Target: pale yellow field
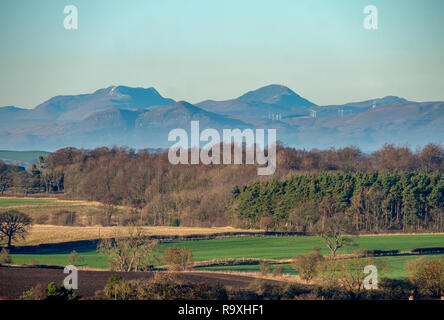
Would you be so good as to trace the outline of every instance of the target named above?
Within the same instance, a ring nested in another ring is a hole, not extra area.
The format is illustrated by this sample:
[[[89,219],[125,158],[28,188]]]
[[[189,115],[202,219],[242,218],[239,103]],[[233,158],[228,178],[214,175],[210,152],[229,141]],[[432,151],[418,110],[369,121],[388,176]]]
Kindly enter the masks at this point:
[[[65,226],[43,225],[33,225],[25,240],[14,241],[14,245],[33,245],[45,243],[54,243],[72,241],[97,239],[102,238],[108,238],[113,237],[117,234],[125,234],[125,229],[130,228],[121,226],[117,227],[87,226]],[[175,235],[182,236],[204,234],[206,235],[211,234],[227,232],[256,232],[260,230],[247,230],[230,227],[201,228],[197,227],[187,227],[146,226],[141,227],[144,235],[161,235],[170,236]]]

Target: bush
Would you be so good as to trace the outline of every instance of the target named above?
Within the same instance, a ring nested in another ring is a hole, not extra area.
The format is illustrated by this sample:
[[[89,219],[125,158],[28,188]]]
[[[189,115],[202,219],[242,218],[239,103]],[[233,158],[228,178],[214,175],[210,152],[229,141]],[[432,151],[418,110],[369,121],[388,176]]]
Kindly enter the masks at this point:
[[[358,258],[358,256],[346,259],[335,259],[325,262],[322,269],[322,281],[325,286],[341,288],[344,292],[349,292],[353,299],[361,297],[364,289],[364,280],[367,276],[367,274],[363,272],[366,266],[372,265],[376,266],[378,273],[378,277],[381,277],[384,273],[388,271],[389,267],[384,260],[376,260],[371,257]]]
[[[421,297],[434,298],[439,298],[444,295],[444,258],[432,259],[428,259],[423,257],[407,263],[407,269],[410,274],[410,278],[412,282],[415,287],[417,295]]]
[[[23,293],[19,298],[19,300],[45,300],[47,296],[46,292],[47,288],[44,284],[39,283],[34,287],[24,292]]]
[[[270,264],[268,262],[262,261],[261,261],[259,265],[261,273],[264,275],[269,274],[272,272],[272,268]]]
[[[84,261],[83,257],[80,255],[74,250],[73,250],[69,256],[68,259],[68,265],[72,265],[77,266]]]
[[[109,279],[107,284],[103,291],[103,296],[105,299],[120,300],[227,300],[227,291],[219,285],[211,286],[205,283],[193,283],[185,281],[174,275],[161,273],[156,273],[153,278],[141,280],[126,281],[120,276],[114,275]]]
[[[397,300],[407,300],[413,291],[413,287],[410,281],[406,280],[392,279],[382,278],[378,285],[382,293],[384,299]]]
[[[130,297],[130,292],[131,290],[127,282],[125,281],[123,277],[119,276],[120,275],[113,274],[108,280],[103,292],[104,296],[105,299],[114,300],[128,300]]]
[[[278,276],[282,275],[284,271],[284,267],[282,266],[278,266],[273,270],[273,274],[274,276]]]
[[[275,300],[286,299],[293,299],[298,296],[309,293],[310,291],[309,289],[301,285],[297,284],[292,284],[288,283],[282,284],[277,284],[261,279],[254,279],[250,284],[247,289],[248,295],[255,299],[271,299]]]
[[[11,258],[7,249],[3,248],[0,253],[0,264],[8,264],[12,262]]]
[[[64,210],[60,210],[51,214],[50,224],[54,225],[58,225],[71,226],[76,225],[77,221],[77,217],[76,212]]]
[[[44,284],[38,284],[34,287],[26,291],[20,296],[19,300],[54,300],[61,301],[76,300],[80,299],[80,296],[74,293],[72,289],[68,290],[63,285],[58,287],[55,283],[51,282],[46,288]]]
[[[299,273],[302,280],[309,281],[314,278],[318,275],[320,271],[321,265],[324,260],[323,256],[320,253],[320,248],[314,248],[313,252],[296,256],[292,264],[292,268]]]
[[[170,265],[173,270],[185,270],[189,269],[192,265],[193,259],[192,253],[190,249],[185,247],[181,248],[175,247],[169,247],[164,252],[162,257],[162,261]]]

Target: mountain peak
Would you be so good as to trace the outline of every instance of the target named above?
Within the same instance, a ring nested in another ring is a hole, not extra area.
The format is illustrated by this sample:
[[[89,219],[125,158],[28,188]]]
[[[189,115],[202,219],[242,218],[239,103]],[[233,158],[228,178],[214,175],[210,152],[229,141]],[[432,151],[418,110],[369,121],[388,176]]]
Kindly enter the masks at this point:
[[[268,100],[279,97],[285,95],[289,96],[294,95],[298,95],[293,91],[286,86],[275,84],[270,84],[272,85],[265,86],[255,90],[250,91],[239,97],[238,100],[256,102],[264,102],[264,100]]]
[[[237,100],[248,103],[264,103],[272,105],[293,106],[314,106],[315,104],[303,98],[297,94],[289,88],[285,86],[277,84],[273,84],[248,92],[237,99]]]
[[[132,87],[120,85],[113,85],[106,88],[99,89],[94,92],[94,94],[104,94],[113,96],[114,95],[149,95],[158,97],[162,97],[161,96],[157,90],[153,87],[146,88],[140,87]]]
[[[99,89],[92,93],[72,96],[59,96],[52,98],[36,107],[32,112],[36,119],[57,120],[70,121],[83,119],[94,112],[111,108],[126,109],[141,109],[149,107],[174,104],[174,100],[162,97],[154,87],[146,88],[139,87],[135,88],[121,85],[118,86],[114,85],[106,88]]]

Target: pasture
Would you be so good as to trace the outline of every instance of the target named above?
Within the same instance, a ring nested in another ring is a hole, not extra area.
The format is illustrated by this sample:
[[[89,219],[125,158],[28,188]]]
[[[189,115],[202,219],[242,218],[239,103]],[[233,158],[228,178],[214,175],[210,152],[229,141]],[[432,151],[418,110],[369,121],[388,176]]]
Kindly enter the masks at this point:
[[[51,205],[59,203],[66,203],[65,201],[59,200],[55,198],[24,198],[16,197],[18,198],[12,197],[4,197],[0,198],[0,208],[5,207],[19,207],[34,206]]]
[[[321,253],[327,255],[329,252],[319,237],[312,237],[305,236],[301,237],[243,237],[207,240],[181,241],[163,242],[160,252],[171,246],[186,247],[191,249],[195,261],[206,261],[216,259],[234,258],[283,259],[290,259],[296,255],[309,252],[316,246],[321,247]],[[417,247],[433,247],[442,246],[444,242],[444,235],[394,235],[392,236],[362,236],[355,239],[356,245],[340,250],[339,254],[344,253],[349,253],[358,248],[387,250],[397,249],[404,252]],[[29,264],[29,259],[36,259],[39,264],[56,265],[66,266],[70,250],[57,249],[51,252],[32,254],[12,254],[13,263],[22,264]],[[107,256],[97,253],[94,246],[75,248],[85,259],[81,266],[104,269],[108,267]],[[394,256],[392,257],[379,257],[375,259],[383,259],[390,265],[391,269],[387,276],[396,278],[405,277],[405,264],[408,260],[417,258],[419,256]],[[199,269],[210,270],[253,271],[259,271],[259,265],[242,265],[236,266],[204,267]],[[284,272],[293,273],[289,264],[284,264]]]

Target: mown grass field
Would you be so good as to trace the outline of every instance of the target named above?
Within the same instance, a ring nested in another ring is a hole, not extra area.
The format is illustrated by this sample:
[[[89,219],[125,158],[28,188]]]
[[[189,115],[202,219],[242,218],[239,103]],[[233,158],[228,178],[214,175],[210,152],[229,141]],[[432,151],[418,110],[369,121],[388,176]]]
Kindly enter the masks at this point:
[[[286,259],[290,259],[296,255],[309,252],[316,246],[321,247],[321,254],[329,254],[320,237],[241,237],[210,240],[182,241],[166,242],[162,244],[162,250],[170,246],[187,247],[192,250],[195,261],[204,261],[216,259],[233,258]],[[388,250],[393,248],[404,252],[417,247],[435,247],[444,245],[444,235],[398,235],[394,236],[361,236],[355,240],[356,246],[343,249],[340,253],[347,253],[359,248]],[[12,254],[13,262],[19,264],[28,264],[31,258],[36,259],[40,264],[59,265],[66,265],[70,252],[55,252],[46,254]],[[84,258],[83,266],[94,268],[108,268],[107,257],[96,252],[94,247],[84,247],[77,250]],[[394,257],[381,257],[375,259],[383,259],[390,265],[391,269],[387,276],[397,278],[405,276],[405,262],[418,256],[396,256]],[[203,269],[210,270],[259,271],[259,266],[255,265],[249,266],[238,266],[208,267]],[[292,273],[290,264],[284,264],[285,272]]]
[[[51,210],[55,207],[75,206],[76,208],[80,206],[87,207],[96,206],[100,206],[100,203],[96,202],[83,201],[69,200],[64,200],[56,198],[50,197],[43,197],[39,198],[35,197],[0,197],[0,209],[5,209],[9,207],[17,207],[17,209],[21,209],[20,211],[24,211],[23,209],[28,209],[28,208],[40,210],[36,212]]]
[[[62,201],[57,199],[47,198],[12,198],[6,197],[8,198],[0,198],[0,207],[24,206],[45,205],[61,203],[65,203]]]
[[[103,205],[98,202],[87,201],[65,200],[55,198],[17,197],[0,197],[0,212],[12,209],[14,209],[29,215],[33,219],[34,223],[39,223],[42,218],[47,221],[52,214],[61,211],[68,211],[75,212],[77,217],[76,220],[76,224],[87,224],[93,215],[103,213]],[[116,216],[124,212],[125,208],[118,206]]]

